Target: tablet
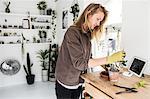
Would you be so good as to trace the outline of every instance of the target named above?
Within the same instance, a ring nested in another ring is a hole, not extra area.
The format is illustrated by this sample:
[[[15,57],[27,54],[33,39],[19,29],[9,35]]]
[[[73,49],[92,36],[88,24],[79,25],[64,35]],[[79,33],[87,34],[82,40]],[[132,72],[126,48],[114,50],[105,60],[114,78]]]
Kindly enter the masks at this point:
[[[134,74],[139,77],[141,77],[146,66],[147,62],[148,61],[139,57],[135,57],[137,56],[133,57],[133,60],[132,58],[131,62],[129,66],[131,66],[129,68],[129,72],[133,73]]]

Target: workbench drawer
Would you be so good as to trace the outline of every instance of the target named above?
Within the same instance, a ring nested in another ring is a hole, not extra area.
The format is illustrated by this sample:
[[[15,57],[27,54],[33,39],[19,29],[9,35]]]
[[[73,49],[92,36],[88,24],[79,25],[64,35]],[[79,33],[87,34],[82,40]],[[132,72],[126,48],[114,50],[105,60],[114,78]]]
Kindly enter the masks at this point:
[[[86,92],[95,99],[113,99],[107,95],[100,90],[96,88],[90,84],[89,83],[85,83],[85,92]]]

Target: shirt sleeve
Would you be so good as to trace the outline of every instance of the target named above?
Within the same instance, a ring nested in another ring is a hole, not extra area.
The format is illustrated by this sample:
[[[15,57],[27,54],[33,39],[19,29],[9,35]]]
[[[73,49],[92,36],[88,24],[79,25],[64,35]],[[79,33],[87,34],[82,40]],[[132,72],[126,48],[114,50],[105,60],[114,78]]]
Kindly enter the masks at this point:
[[[68,29],[67,33],[68,32],[66,36],[67,43],[67,47],[69,52],[72,63],[75,68],[79,70],[84,71],[88,68],[88,61],[90,60],[83,57],[85,56],[84,53],[85,55],[83,47],[81,43],[81,37],[79,35],[80,32],[76,30],[71,28],[72,29]]]

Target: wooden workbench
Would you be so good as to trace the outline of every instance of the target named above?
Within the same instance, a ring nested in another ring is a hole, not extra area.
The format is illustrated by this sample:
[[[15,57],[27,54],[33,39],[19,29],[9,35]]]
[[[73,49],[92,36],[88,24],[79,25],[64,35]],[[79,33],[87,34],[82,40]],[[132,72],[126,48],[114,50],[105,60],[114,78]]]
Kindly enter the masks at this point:
[[[114,83],[121,86],[131,87],[135,87],[133,86],[138,82],[142,80],[145,80],[148,85],[146,85],[146,88],[141,87],[136,90],[139,92],[135,93],[129,93],[115,94],[117,92],[125,90],[126,89],[116,87],[111,84],[113,83],[109,81],[101,77],[100,78],[99,72],[95,73],[89,73],[81,75],[81,76],[85,81],[85,92],[86,92],[96,99],[146,99],[150,98],[150,76],[145,76],[144,78],[140,78],[135,76],[130,77],[126,77],[121,74],[120,73],[120,77],[117,83]]]

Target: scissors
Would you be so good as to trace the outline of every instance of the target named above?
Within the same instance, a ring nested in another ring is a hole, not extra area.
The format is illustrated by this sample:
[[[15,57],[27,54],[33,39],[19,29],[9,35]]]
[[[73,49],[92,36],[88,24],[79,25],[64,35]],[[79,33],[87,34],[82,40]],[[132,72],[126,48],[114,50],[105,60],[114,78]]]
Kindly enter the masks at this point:
[[[135,90],[137,88],[132,88],[121,86],[113,84],[115,85],[112,85],[120,88],[124,88],[125,90],[124,91],[116,92],[116,94],[129,93],[135,92],[134,93],[139,92]]]

